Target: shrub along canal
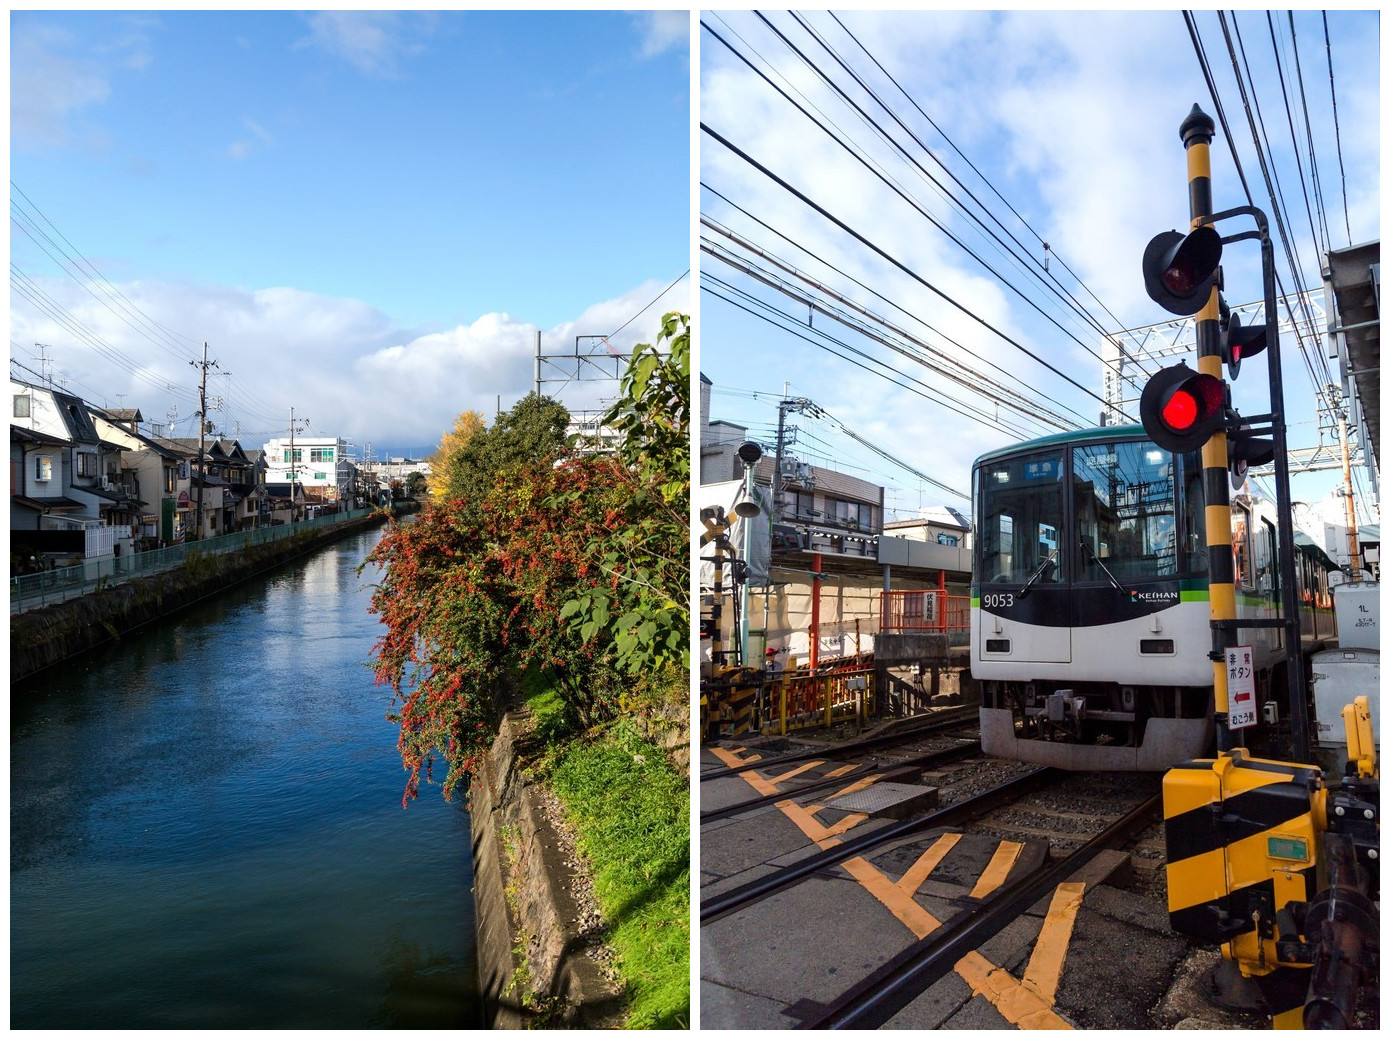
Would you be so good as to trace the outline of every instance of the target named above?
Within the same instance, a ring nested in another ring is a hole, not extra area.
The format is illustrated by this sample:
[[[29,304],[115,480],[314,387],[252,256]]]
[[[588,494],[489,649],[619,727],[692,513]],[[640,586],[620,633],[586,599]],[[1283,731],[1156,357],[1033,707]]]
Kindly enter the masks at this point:
[[[433,787],[405,809],[395,726],[385,720],[390,690],[376,687],[367,664],[380,627],[368,608],[375,570],[355,571],[382,533],[378,530],[344,539],[311,558],[149,628],[115,648],[72,661],[11,689],[11,1028],[328,1028],[473,1026],[478,1024],[469,820],[462,805],[445,803]]]

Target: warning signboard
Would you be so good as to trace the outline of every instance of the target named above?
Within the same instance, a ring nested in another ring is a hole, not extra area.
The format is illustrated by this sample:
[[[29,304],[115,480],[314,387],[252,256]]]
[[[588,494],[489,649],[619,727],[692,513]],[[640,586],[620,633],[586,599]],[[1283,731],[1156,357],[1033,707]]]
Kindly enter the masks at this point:
[[[1228,719],[1228,728],[1232,730],[1251,727],[1256,724],[1257,715],[1253,661],[1253,651],[1251,646],[1232,646],[1225,650],[1229,704]]]

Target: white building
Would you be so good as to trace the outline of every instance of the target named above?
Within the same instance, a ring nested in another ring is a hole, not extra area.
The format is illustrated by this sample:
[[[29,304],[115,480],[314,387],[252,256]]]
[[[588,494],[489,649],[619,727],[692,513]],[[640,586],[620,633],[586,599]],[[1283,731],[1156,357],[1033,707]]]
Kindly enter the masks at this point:
[[[354,461],[348,456],[347,442],[340,438],[306,435],[293,437],[293,449],[289,437],[273,439],[265,444],[266,485],[293,483],[304,489],[306,500],[322,502],[338,501],[349,494],[355,470]]]

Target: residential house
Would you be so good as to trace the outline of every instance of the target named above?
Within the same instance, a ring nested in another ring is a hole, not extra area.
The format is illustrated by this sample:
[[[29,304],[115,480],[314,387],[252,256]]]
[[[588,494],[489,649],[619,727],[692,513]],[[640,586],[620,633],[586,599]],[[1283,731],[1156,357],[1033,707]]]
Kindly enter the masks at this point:
[[[203,538],[255,527],[259,512],[259,486],[257,468],[237,440],[228,438],[204,439],[200,446],[198,438],[177,438],[172,441],[185,451],[192,453],[192,479],[194,504],[197,508],[197,490],[201,484],[203,492],[202,506],[204,514]]]
[[[192,508],[190,504],[191,468],[188,452],[167,440],[139,432],[143,418],[138,409],[91,409],[90,413],[104,440],[120,447],[118,471],[121,486],[137,504],[140,511],[136,531],[142,548],[156,548],[183,542],[191,526]]]
[[[267,482],[264,486],[265,500],[267,515],[271,524],[280,524],[293,523],[305,518],[307,510],[307,501],[304,487],[296,483],[277,483]]]
[[[119,472],[119,447],[102,438],[82,400],[65,392],[12,379],[12,426],[11,437],[12,495],[11,517],[12,547],[21,554],[38,555],[51,562],[91,559],[114,555],[120,546],[129,552],[133,536],[129,520],[139,506],[110,480],[110,471]]]

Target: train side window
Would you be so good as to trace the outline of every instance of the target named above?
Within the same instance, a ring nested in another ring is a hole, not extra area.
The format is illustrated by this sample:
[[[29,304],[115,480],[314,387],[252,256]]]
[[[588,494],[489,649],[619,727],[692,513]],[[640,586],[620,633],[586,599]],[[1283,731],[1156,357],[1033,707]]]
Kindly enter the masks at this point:
[[[1248,508],[1236,505],[1232,507],[1232,549],[1235,556],[1234,564],[1235,570],[1235,584],[1244,588],[1255,588],[1255,583],[1252,568],[1251,535],[1251,517]]]
[[[1261,521],[1261,530],[1256,549],[1256,586],[1259,591],[1271,593],[1277,603],[1280,578],[1277,551],[1277,536],[1275,527],[1267,518]]]

